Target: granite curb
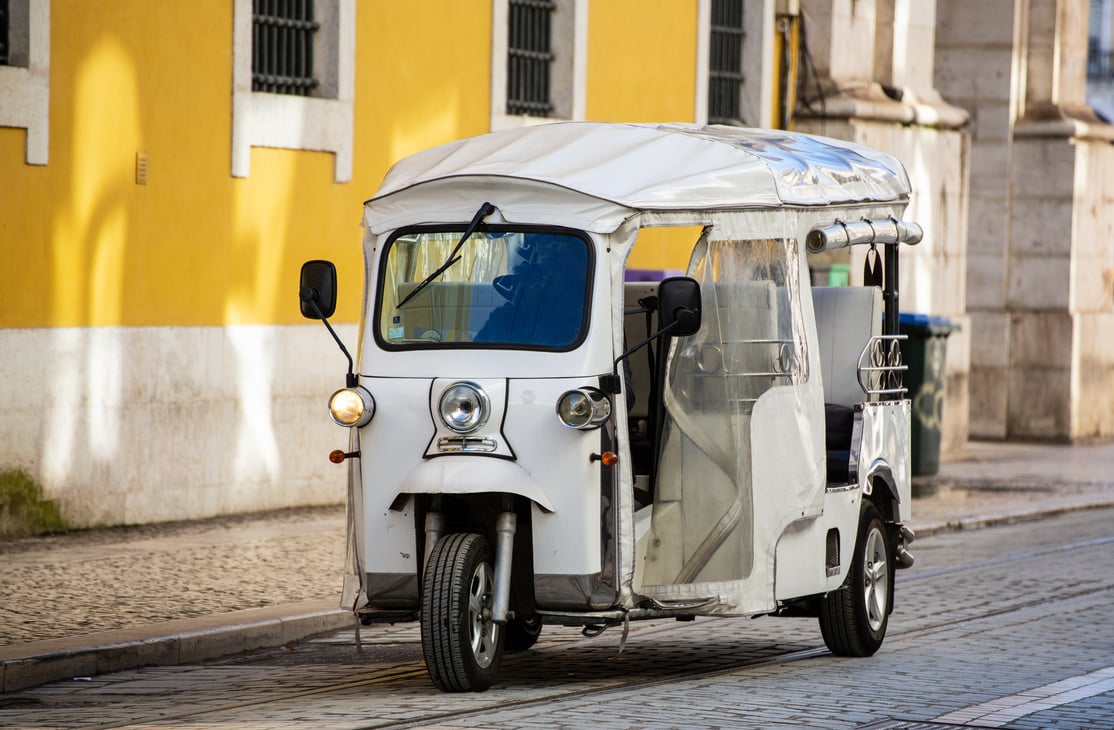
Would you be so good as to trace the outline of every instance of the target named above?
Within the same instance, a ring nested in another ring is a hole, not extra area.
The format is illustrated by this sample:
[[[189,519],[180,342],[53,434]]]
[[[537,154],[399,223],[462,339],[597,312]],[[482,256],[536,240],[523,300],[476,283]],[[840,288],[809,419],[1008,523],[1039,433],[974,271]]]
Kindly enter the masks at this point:
[[[0,692],[11,692],[54,681],[69,679],[80,681],[93,675],[126,670],[144,666],[188,664],[258,649],[282,646],[318,634],[354,626],[352,613],[336,607],[336,600],[326,600],[248,610],[200,618],[155,624],[137,629],[124,629],[62,639],[55,639],[0,648]]]
[[[1040,519],[1077,511],[1110,508],[1114,508],[1114,498],[1089,503],[1056,505],[1022,510],[1010,510],[963,516],[952,519],[933,521],[919,524],[914,520],[911,526],[918,538],[948,532],[982,528]]]

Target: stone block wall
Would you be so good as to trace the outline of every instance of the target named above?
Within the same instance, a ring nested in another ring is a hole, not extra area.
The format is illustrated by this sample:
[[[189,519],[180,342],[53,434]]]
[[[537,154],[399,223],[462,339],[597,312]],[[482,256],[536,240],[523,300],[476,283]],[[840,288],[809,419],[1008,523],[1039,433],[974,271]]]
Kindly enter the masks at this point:
[[[1047,127],[1020,127],[1015,141],[1011,185],[1013,196],[1007,303],[1010,311],[1009,393],[1005,434],[1010,439],[1069,441],[1105,440],[1114,437],[1114,184],[1114,149],[1106,138],[1067,137],[1048,133]]]
[[[1073,391],[1078,405],[1072,414],[1071,433],[1074,440],[1108,440],[1114,437],[1114,147],[1107,138],[1075,143],[1077,161],[1072,266],[1071,310],[1073,317]]]
[[[1006,243],[1010,221],[1009,167],[1012,109],[1012,77],[1015,0],[985,0],[976,4],[962,0],[937,0],[937,18],[935,82],[942,95],[970,112],[969,132],[971,137],[969,220],[967,235],[966,284],[970,347],[970,435],[979,438],[1004,438],[1006,434],[1010,325],[1006,308],[1008,271]]]

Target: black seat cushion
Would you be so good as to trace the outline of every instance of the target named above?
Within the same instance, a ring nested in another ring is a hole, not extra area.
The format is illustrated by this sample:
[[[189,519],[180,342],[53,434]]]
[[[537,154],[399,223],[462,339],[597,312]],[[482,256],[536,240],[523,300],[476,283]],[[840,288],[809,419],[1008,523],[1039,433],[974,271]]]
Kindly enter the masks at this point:
[[[854,422],[854,409],[848,406],[830,403],[825,405],[825,425],[827,465],[827,479],[829,483],[843,484],[848,482],[849,474],[849,462]]]

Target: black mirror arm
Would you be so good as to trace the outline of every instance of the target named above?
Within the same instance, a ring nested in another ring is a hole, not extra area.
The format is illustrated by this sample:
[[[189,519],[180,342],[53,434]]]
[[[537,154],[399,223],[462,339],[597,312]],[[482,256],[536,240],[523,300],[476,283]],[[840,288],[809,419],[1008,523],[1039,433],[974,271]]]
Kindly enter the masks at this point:
[[[673,322],[642,341],[624,351],[613,363],[613,376],[618,379],[619,365],[621,362],[652,342],[659,339],[669,334],[669,332],[681,324],[680,318],[676,317]],[[679,311],[685,314],[691,314],[691,310],[686,308]]]
[[[352,357],[347,349],[337,334],[321,311],[317,303],[318,293],[316,290],[309,287],[303,287],[300,292],[300,297],[302,301],[308,303],[323,323],[346,358],[348,363],[346,379],[346,386],[350,388],[354,387],[358,384],[358,380],[354,372],[354,362]]]

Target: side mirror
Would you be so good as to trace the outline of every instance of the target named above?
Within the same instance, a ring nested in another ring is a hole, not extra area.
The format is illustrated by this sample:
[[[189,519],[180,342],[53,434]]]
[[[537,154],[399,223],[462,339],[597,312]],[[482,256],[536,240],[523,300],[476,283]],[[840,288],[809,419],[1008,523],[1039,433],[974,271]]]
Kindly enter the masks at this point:
[[[324,319],[331,316],[335,312],[337,284],[336,266],[329,260],[311,260],[304,263],[301,269],[299,298],[302,316],[311,319]]]
[[[699,283],[690,277],[670,277],[661,281],[658,290],[658,313],[661,332],[674,336],[685,336],[694,334],[699,330],[701,323],[701,297]]]

